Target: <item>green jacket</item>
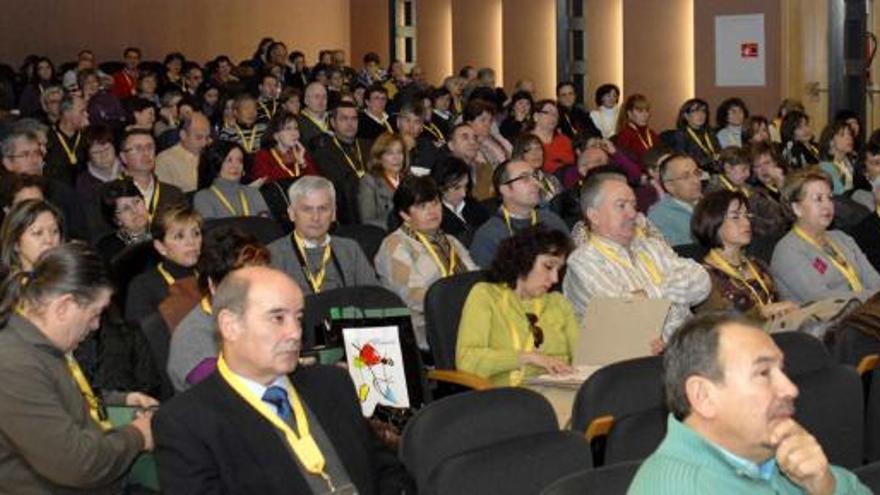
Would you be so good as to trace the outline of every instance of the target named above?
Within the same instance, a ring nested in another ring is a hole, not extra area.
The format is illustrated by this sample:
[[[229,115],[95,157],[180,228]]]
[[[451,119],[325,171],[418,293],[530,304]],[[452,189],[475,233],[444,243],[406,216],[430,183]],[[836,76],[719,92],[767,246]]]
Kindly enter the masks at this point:
[[[704,439],[688,426],[678,421],[670,413],[666,437],[658,448],[641,466],[628,490],[629,495],[648,494],[652,495],[727,494],[748,494],[752,495],[767,494],[803,494],[803,490],[785,477],[775,465],[770,466],[769,479],[763,479],[740,464],[729,455]],[[863,485],[854,474],[842,468],[831,466],[836,482],[835,495],[870,495],[872,491]]]

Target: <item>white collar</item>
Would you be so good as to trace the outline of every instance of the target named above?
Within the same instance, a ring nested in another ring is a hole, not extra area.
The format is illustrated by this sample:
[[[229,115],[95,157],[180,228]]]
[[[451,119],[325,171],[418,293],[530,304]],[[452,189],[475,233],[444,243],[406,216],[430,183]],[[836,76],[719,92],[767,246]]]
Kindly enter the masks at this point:
[[[465,200],[462,200],[458,206],[454,206],[444,201],[443,204],[457,216],[464,220],[463,214],[463,210],[465,206]]]
[[[303,247],[307,249],[312,249],[320,247],[326,247],[330,242],[331,237],[329,234],[325,234],[324,240],[319,243],[314,242],[301,236],[300,237],[303,242]]]
[[[230,368],[229,372],[239,378],[246,387],[248,391],[255,395],[257,399],[261,400],[267,389],[271,386],[278,386],[282,388],[286,391],[288,386],[290,383],[286,375],[282,375],[277,377],[271,382],[269,387],[234,372]],[[276,406],[269,404],[274,408]]]
[[[370,118],[376,122],[384,126],[387,122],[388,118],[388,114],[384,112],[382,114],[381,119],[380,119],[376,117],[368,111],[364,109],[364,113]]]

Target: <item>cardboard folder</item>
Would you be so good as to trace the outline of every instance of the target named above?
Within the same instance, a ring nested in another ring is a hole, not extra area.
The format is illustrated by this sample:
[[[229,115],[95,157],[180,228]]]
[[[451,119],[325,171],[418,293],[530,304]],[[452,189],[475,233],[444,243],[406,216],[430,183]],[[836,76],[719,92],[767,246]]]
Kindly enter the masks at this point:
[[[650,342],[659,337],[672,303],[666,299],[593,297],[589,303],[573,356],[573,365],[604,365],[623,360],[650,355],[651,349]]]

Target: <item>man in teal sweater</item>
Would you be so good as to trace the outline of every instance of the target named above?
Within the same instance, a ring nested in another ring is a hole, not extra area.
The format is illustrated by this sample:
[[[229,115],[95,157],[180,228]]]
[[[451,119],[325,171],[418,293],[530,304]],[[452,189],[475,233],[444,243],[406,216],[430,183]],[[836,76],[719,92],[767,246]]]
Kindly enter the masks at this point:
[[[745,320],[721,314],[708,314],[691,320],[676,332],[666,348],[664,359],[667,400],[671,410],[666,437],[659,447],[642,465],[628,491],[629,495],[702,494],[802,494],[819,495],[872,493],[852,473],[830,464],[817,440],[793,420],[794,403],[799,391],[783,372],[783,354],[768,335]]]

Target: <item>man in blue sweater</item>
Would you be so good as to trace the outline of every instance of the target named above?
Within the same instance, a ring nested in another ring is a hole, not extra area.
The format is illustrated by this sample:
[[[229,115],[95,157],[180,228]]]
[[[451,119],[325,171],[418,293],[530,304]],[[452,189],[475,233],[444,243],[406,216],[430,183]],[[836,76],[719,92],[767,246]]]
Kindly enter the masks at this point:
[[[709,314],[693,319],[678,330],[670,340],[664,355],[665,383],[668,404],[671,410],[666,437],[658,448],[642,465],[628,491],[629,495],[700,494],[802,494],[819,495],[872,493],[851,472],[830,465],[819,443],[794,420],[794,403],[799,391],[783,371],[783,354],[768,335],[745,320],[721,314]]]

